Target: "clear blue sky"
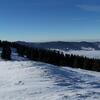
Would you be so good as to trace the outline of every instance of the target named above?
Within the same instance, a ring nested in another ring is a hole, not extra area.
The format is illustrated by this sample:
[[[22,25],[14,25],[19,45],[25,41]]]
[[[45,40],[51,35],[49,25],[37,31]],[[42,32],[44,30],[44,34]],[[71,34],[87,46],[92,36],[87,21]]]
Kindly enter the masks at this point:
[[[0,39],[3,40],[9,40],[14,41],[18,40],[33,41],[53,41],[60,40],[58,41],[65,40],[63,41],[86,40],[99,40],[100,38],[100,0],[0,0]]]

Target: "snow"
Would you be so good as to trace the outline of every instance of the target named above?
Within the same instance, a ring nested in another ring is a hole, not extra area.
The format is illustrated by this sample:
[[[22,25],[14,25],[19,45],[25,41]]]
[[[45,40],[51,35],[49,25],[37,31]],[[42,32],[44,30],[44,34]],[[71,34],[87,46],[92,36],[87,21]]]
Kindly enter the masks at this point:
[[[13,61],[27,61],[28,59],[29,58],[18,56],[18,54],[16,53],[12,53],[11,58]]]
[[[67,54],[72,54],[86,57],[91,58],[100,59],[100,50],[71,50],[67,51],[58,49],[49,49],[51,50],[55,50],[60,52],[61,54],[63,51],[64,55]]]
[[[12,61],[5,61],[1,59],[0,60],[0,100],[100,100],[100,74],[99,72],[85,71],[87,70],[78,69],[74,69],[67,67],[61,67],[55,66],[48,64],[39,62],[31,61],[24,57],[20,57],[14,52],[13,52],[11,57],[12,59]],[[69,54],[84,55],[85,57],[85,55],[89,57],[99,57],[99,53],[100,51],[90,51],[69,51]]]
[[[89,51],[95,50],[95,49],[90,47],[86,48],[87,47],[81,47],[82,50]]]
[[[0,61],[0,100],[100,100],[100,74],[99,72],[85,71],[87,70],[78,69],[74,69],[66,67],[61,67],[55,66],[48,64],[39,62],[31,61],[27,60],[29,59],[19,57],[18,55],[13,53],[12,56],[13,61]],[[19,60],[20,58],[20,62]]]
[[[63,51],[64,53],[77,55],[89,57],[87,58],[93,58],[100,59],[100,50],[93,50],[89,51],[83,50],[71,50],[69,51],[65,52],[67,51]]]

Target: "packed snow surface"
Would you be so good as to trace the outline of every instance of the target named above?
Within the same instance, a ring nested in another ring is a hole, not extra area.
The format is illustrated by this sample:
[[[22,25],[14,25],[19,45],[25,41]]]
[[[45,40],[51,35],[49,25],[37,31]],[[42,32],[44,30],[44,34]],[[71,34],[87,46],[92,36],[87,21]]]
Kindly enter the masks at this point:
[[[100,73],[96,72],[87,71],[78,69],[74,69],[66,67],[67,68],[61,67],[63,68],[55,66],[52,65],[39,62],[27,61],[0,61],[0,100],[100,100]]]

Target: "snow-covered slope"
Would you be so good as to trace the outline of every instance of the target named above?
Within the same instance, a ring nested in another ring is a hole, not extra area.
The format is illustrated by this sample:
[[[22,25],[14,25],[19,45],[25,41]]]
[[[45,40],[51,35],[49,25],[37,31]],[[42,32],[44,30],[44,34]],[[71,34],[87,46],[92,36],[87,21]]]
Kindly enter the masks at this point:
[[[86,71],[84,70],[67,68],[62,67],[62,68],[55,66],[39,62],[27,61],[0,61],[0,100],[100,100],[100,73],[96,72]]]

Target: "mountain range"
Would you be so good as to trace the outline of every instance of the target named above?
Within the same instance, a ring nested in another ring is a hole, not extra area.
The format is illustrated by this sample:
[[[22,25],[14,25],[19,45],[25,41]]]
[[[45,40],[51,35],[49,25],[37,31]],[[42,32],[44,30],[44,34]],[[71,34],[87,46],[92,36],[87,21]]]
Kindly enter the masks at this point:
[[[70,50],[100,50],[100,42],[88,42],[84,41],[80,42],[67,42],[61,41],[47,42],[31,42],[17,41],[18,44],[20,44],[32,47],[37,48],[52,49],[56,49],[67,50],[65,51]]]

